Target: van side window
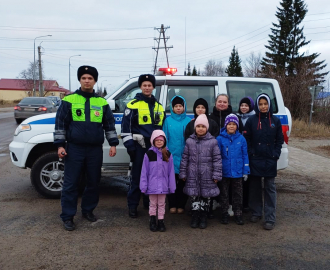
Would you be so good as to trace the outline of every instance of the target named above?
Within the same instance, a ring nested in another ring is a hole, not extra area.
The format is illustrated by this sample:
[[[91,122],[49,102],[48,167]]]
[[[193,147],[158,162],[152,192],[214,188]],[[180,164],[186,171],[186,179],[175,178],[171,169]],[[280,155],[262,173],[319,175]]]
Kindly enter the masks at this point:
[[[166,113],[170,113],[171,100],[175,95],[179,95],[183,97],[186,101],[187,107],[187,113],[193,113],[193,106],[195,102],[198,98],[203,98],[207,101],[209,106],[209,110],[213,107],[214,103],[215,90],[215,86],[179,86],[169,85],[168,88],[166,103]]]
[[[142,93],[142,91],[135,83],[135,86],[131,85],[129,86],[120,93],[115,99],[116,108],[114,112],[117,113],[123,113],[128,102],[129,102],[133,99],[137,93]],[[152,93],[156,98],[158,100],[159,98],[161,86],[156,86]]]
[[[232,106],[233,112],[238,112],[239,107],[239,103],[242,98],[246,96],[250,96],[255,102],[257,96],[263,93],[267,94],[270,97],[274,113],[278,113],[278,108],[275,94],[272,83],[256,82],[247,82],[227,81],[226,84],[231,106]]]

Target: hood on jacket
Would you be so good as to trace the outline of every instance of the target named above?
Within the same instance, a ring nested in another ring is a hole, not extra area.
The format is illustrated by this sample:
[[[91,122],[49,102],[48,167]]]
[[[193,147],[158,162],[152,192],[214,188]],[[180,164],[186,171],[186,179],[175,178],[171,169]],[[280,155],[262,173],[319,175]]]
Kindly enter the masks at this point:
[[[247,96],[245,97],[244,97],[240,100],[239,105],[238,112],[239,114],[243,114],[240,109],[241,104],[244,103],[248,104],[249,108],[249,111],[246,113],[249,113],[254,110],[254,102],[252,98],[248,96]]]
[[[177,96],[179,95],[175,96],[171,99],[170,107],[171,117],[176,120],[179,121],[184,120],[182,119],[186,118],[186,112],[187,108],[185,99],[181,96]],[[179,115],[173,112],[173,110],[172,103],[175,98],[177,98],[177,97],[181,98],[184,102],[184,111],[183,113]]]
[[[207,132],[204,136],[198,137],[195,133],[189,136],[189,138],[196,140],[207,140],[214,139],[214,138],[207,130]]]
[[[256,105],[254,109],[256,113],[257,114],[261,113],[259,109],[259,107],[258,103],[260,99],[261,98],[265,98],[267,101],[269,106],[267,114],[270,113],[270,115],[273,115],[273,111],[272,104],[270,100],[270,98],[267,94],[263,93],[259,95],[256,100]]]
[[[209,111],[208,104],[206,100],[202,98],[200,98],[196,100],[193,106],[193,108],[194,118],[196,119],[198,115],[196,113],[196,109],[198,105],[202,105],[204,106],[206,110],[205,115],[207,116],[209,115]]]
[[[164,148],[165,147],[166,147],[167,140],[166,137],[165,132],[164,134],[163,130],[154,130],[151,136],[150,141],[151,145],[154,146],[154,142],[155,138],[157,138],[159,136],[163,136],[165,140]]]

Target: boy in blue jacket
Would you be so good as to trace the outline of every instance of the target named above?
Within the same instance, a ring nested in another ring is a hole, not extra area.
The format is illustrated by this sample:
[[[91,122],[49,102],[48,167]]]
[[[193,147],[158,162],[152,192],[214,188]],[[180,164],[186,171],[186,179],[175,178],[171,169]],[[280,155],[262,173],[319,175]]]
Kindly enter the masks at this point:
[[[185,141],[184,134],[187,124],[192,120],[186,116],[186,103],[185,99],[181,96],[174,96],[171,101],[171,105],[170,108],[171,112],[171,116],[166,118],[163,126],[163,130],[166,136],[167,140],[167,146],[173,157],[175,173],[176,183],[176,189],[174,194],[168,194],[168,201],[171,214],[177,213],[182,214],[184,211],[185,205],[187,201],[187,195],[183,193],[184,183],[179,177],[180,169],[180,165],[181,159],[185,145]]]
[[[221,153],[223,166],[222,167],[223,177],[220,183],[220,196],[221,214],[222,212],[221,221],[222,224],[228,224],[229,222],[228,208],[229,204],[229,188],[231,183],[232,200],[235,222],[239,225],[244,225],[242,217],[242,201],[243,195],[242,182],[242,178],[246,181],[250,172],[246,139],[238,132],[239,126],[239,120],[237,116],[232,113],[225,118],[225,123],[224,128],[221,129],[220,134],[217,138],[219,148]]]

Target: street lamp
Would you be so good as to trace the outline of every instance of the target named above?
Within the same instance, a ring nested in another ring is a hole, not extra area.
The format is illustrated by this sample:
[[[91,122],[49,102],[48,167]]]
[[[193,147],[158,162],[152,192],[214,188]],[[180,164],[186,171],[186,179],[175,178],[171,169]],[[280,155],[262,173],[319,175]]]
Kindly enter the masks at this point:
[[[34,59],[33,74],[33,96],[36,96],[35,85],[35,40],[42,37],[50,37],[53,35],[47,35],[43,36],[39,36],[34,39]]]
[[[82,56],[80,55],[72,55],[74,56],[70,56],[69,59],[69,89],[71,94],[71,83],[70,68],[71,64],[70,63],[70,58],[73,57],[78,56]]]

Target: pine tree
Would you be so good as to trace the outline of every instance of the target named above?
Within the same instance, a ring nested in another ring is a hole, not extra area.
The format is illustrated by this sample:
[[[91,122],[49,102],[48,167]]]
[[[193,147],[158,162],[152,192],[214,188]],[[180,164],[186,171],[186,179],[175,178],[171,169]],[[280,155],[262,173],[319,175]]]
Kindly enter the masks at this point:
[[[234,46],[229,59],[229,64],[227,67],[225,72],[229,75],[227,76],[233,76],[242,77],[243,75],[241,64],[241,61],[239,57],[237,49],[236,51]]]
[[[197,71],[195,66],[193,67],[192,76],[198,76]]]
[[[191,76],[191,71],[190,64],[188,61],[188,66],[187,71],[188,69],[187,76]]]

